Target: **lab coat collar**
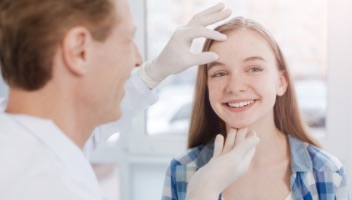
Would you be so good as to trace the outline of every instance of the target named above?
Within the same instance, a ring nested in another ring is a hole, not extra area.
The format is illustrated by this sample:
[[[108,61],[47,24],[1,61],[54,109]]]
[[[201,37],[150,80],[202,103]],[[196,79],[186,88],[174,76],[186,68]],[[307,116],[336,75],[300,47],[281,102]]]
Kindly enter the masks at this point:
[[[102,197],[104,196],[101,190],[96,177],[90,164],[88,160],[83,153],[81,149],[59,129],[57,125],[52,122],[51,120],[34,117],[26,115],[16,115],[8,114],[18,125],[24,128],[45,145],[56,155],[58,159],[62,161],[71,177],[75,177],[76,181],[80,183],[85,183],[84,185],[89,187],[87,191],[97,191],[101,194],[97,194]]]

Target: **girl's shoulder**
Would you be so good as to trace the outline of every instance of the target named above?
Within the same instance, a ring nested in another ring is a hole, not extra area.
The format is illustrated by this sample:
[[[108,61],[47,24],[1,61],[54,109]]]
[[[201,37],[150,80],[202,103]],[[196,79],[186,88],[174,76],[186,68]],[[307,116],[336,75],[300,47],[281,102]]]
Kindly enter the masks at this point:
[[[314,170],[321,171],[335,171],[333,172],[339,171],[342,167],[343,169],[343,164],[334,156],[328,152],[322,149],[310,144],[307,144],[307,150],[309,153],[313,166]]]
[[[311,168],[316,171],[330,171],[334,172],[338,171],[343,168],[342,164],[336,157],[324,150],[311,144],[309,144],[298,139],[293,136],[289,136],[289,140],[293,165],[300,169],[304,169]]]
[[[291,187],[296,189],[295,194],[300,194],[300,196],[316,199],[348,199],[348,190],[347,177],[342,163],[334,156],[326,151],[311,144],[309,144],[291,136],[289,140],[290,143],[292,163],[291,164],[295,179],[294,179],[293,183],[297,187]]]

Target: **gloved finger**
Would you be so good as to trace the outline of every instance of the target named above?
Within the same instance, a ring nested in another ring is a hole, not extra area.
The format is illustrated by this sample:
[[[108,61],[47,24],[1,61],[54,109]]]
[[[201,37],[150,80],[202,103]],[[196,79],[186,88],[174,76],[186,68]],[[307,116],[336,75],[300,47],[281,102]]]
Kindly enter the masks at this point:
[[[257,148],[254,148],[252,149],[245,154],[242,158],[242,163],[248,166],[252,160],[254,156],[256,149]]]
[[[255,148],[259,142],[259,138],[255,135],[248,137],[241,142],[236,146],[235,145],[234,149],[230,152],[236,154],[235,157],[244,158],[248,152],[249,152]]]
[[[220,3],[203,11],[195,15],[194,16],[189,22],[188,25],[192,25],[196,24],[197,25],[206,26],[225,19],[231,15],[231,10],[227,9],[224,9],[225,5],[222,3]]]
[[[212,30],[204,27],[198,26],[194,26],[190,27],[179,29],[175,33],[175,37],[182,38],[188,43],[192,41],[197,38],[201,38],[202,37],[211,39],[219,41],[223,41],[227,39],[227,36],[217,31]]]
[[[210,14],[219,12],[225,8],[225,4],[223,3],[219,3],[215,5],[206,9],[207,10],[204,10],[196,14],[193,18],[195,18],[205,16]]]
[[[239,129],[237,132],[235,143],[235,145],[237,145],[246,138],[247,132],[248,132],[248,128],[241,128],[243,129]]]
[[[199,17],[197,16],[193,17],[189,22],[188,25],[192,26],[193,25],[203,26],[207,26],[218,22],[223,20],[227,18],[231,15],[232,11],[229,9],[225,9],[219,12],[215,13],[214,13],[204,16]]]
[[[224,147],[223,153],[226,153],[232,150],[234,146],[235,142],[235,139],[237,134],[237,130],[232,128],[227,132],[227,135]]]
[[[246,136],[246,137],[257,136],[257,135],[256,131],[252,130],[248,132]]]
[[[192,55],[192,57],[188,59],[188,62],[189,66],[193,66],[205,64],[213,62],[217,60],[218,60],[219,56],[216,53],[212,52],[203,52],[199,54],[196,54]]]
[[[214,146],[213,159],[218,157],[222,154],[224,142],[224,137],[220,134],[218,134],[215,139]]]

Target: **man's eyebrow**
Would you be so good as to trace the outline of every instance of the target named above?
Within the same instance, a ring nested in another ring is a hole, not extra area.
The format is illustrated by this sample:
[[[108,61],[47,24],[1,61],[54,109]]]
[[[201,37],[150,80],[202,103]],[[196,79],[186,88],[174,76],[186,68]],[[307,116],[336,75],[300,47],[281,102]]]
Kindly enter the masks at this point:
[[[209,63],[207,66],[207,70],[209,70],[213,67],[217,66],[221,66],[225,65],[221,62],[216,61]]]

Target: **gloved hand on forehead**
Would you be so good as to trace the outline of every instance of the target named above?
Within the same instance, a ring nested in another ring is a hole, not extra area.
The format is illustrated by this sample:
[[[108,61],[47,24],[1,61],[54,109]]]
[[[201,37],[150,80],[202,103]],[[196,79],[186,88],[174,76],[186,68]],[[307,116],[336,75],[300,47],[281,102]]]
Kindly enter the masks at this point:
[[[197,54],[190,52],[192,41],[197,38],[207,38],[222,41],[226,40],[227,36],[216,31],[207,28],[205,27],[225,19],[231,15],[231,11],[228,9],[224,9],[224,4],[220,3],[197,14],[190,20],[188,24],[177,29],[175,31],[167,44],[158,57],[143,64],[139,70],[139,74],[148,87],[152,89],[156,86],[169,75],[179,73],[190,67],[208,63],[218,60],[218,55],[213,52],[204,52]]]

